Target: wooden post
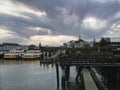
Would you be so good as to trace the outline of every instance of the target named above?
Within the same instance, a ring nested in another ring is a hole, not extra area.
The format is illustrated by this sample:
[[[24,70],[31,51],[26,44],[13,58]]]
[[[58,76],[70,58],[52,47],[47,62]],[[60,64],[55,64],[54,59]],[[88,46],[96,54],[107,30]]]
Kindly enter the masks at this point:
[[[58,89],[60,85],[59,84],[59,68],[57,63],[56,66],[56,70],[57,82],[57,87]]]
[[[21,63],[22,65],[23,61],[22,55],[20,57]]]
[[[62,67],[62,72],[61,85],[63,90],[65,89],[65,67]]]
[[[66,73],[65,71],[66,75],[66,80],[68,81],[69,80],[70,70],[70,66],[66,66]]]
[[[47,54],[46,56],[46,52],[44,52],[44,60],[46,60]]]

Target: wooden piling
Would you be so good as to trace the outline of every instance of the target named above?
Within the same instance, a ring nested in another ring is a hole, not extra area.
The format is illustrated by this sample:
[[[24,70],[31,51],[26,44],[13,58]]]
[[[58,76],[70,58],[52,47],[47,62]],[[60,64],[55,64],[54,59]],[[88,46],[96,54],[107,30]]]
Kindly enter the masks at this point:
[[[66,71],[64,72],[67,74],[65,74],[67,82],[69,80],[70,72],[70,66],[66,66]]]
[[[62,67],[62,73],[61,84],[63,90],[65,87],[65,67]]]
[[[60,85],[59,84],[59,68],[57,63],[56,66],[56,73],[57,83],[57,87],[58,89]]]

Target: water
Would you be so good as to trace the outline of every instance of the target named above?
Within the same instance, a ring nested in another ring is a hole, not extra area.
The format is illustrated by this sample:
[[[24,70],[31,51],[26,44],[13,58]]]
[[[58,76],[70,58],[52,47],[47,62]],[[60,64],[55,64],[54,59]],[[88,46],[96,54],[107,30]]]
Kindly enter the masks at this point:
[[[22,63],[24,64],[18,64],[18,62],[13,62],[9,61],[8,63],[8,61],[3,64],[0,64],[0,90],[57,90],[56,77],[56,69],[54,63],[53,65],[51,64],[40,64],[39,61],[27,61]],[[75,67],[73,67],[72,66],[70,74],[71,73],[69,86],[67,86],[67,89],[70,90],[76,90],[75,75],[76,77],[75,72]],[[61,70],[59,66],[60,72],[60,78],[61,76]],[[60,90],[62,90],[61,88]]]
[[[24,61],[22,64],[15,61],[5,61],[4,64],[0,64],[0,90],[58,90],[57,88],[56,73],[56,68],[54,64],[40,64],[40,62],[38,61]],[[109,69],[111,70],[109,71],[111,72],[107,72],[104,68],[102,71],[105,70],[102,77],[101,76],[99,77],[102,81],[109,89],[110,90],[120,90],[120,85],[119,87],[120,80],[115,80],[117,79],[115,75],[116,75],[115,72],[117,71]],[[66,83],[66,90],[73,90],[78,90],[79,85],[75,82],[76,72],[76,67],[71,67],[70,70],[70,78],[67,84]],[[59,66],[60,82],[61,85],[61,75],[62,76],[61,72],[61,68]],[[60,84],[60,88],[59,90],[62,90],[61,86]],[[102,72],[100,71],[102,70],[98,70],[98,72]],[[97,76],[99,76],[98,74]]]

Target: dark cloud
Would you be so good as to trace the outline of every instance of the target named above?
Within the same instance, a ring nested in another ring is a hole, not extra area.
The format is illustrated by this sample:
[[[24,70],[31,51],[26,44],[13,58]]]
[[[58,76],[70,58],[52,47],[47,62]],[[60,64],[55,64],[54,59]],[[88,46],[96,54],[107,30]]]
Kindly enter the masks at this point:
[[[46,12],[48,15],[48,17],[52,18],[56,17],[59,13],[56,9],[58,7],[64,7],[65,5],[64,4],[64,0],[50,0],[52,1],[47,0],[15,0],[14,3],[16,1],[17,4],[17,2],[22,3],[31,7],[35,10],[37,9],[38,10],[46,11]]]
[[[26,16],[30,18],[31,19],[27,19],[20,17],[16,17],[12,15],[0,13],[0,25],[6,26],[8,29],[16,33],[19,37],[30,38],[31,36],[38,35],[46,35],[49,33],[38,30],[34,30],[27,28],[30,27],[38,27],[48,30],[46,29],[51,30],[52,34],[55,35],[70,35],[75,36],[81,34],[81,36],[85,37],[86,38],[91,38],[100,37],[104,35],[107,31],[108,30],[110,30],[111,26],[116,23],[119,24],[120,24],[120,19],[119,14],[116,19],[116,14],[120,12],[120,1],[118,0],[111,1],[107,0],[106,2],[103,0],[61,0],[13,0],[12,3],[17,5],[19,3],[31,8],[33,10],[42,11],[46,13],[46,15],[45,16],[41,16],[39,17],[32,14],[28,12],[21,12],[21,14]],[[82,27],[83,21],[85,19],[91,17],[102,21],[105,20],[107,25],[97,30],[95,30],[92,28],[86,28]]]

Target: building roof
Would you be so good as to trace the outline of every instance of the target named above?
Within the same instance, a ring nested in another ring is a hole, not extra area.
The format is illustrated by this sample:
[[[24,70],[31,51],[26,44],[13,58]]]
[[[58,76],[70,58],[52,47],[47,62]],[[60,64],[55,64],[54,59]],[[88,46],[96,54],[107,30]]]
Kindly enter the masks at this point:
[[[36,47],[38,46],[31,44],[33,45],[29,45],[28,47]]]
[[[77,41],[75,41],[75,43],[84,42],[84,40],[80,39]]]
[[[0,46],[3,46],[1,43]]]
[[[1,45],[8,45],[17,46],[21,46],[19,44],[15,43],[4,43]]]

